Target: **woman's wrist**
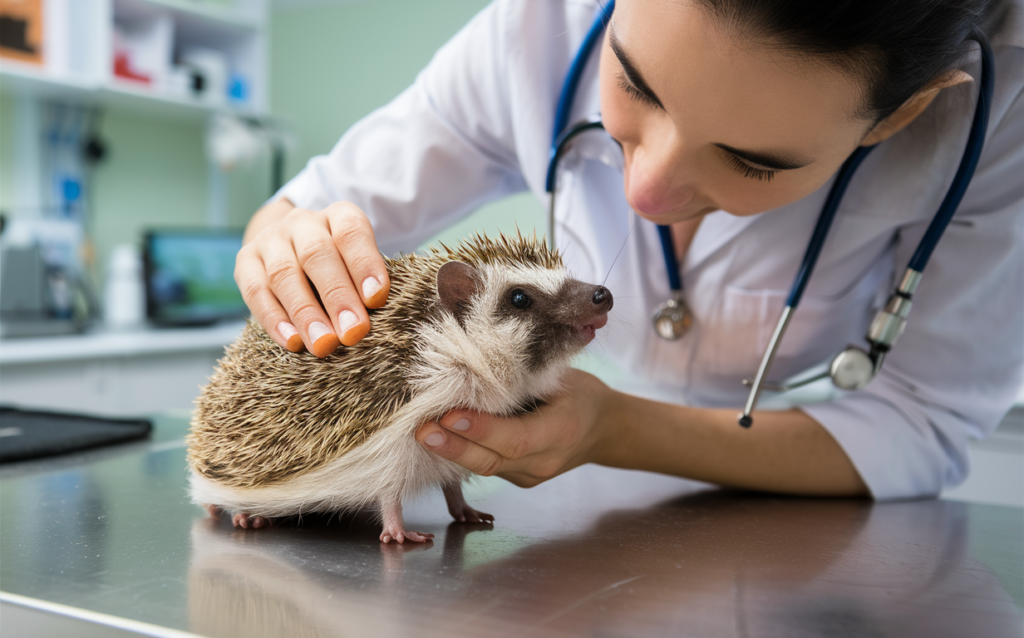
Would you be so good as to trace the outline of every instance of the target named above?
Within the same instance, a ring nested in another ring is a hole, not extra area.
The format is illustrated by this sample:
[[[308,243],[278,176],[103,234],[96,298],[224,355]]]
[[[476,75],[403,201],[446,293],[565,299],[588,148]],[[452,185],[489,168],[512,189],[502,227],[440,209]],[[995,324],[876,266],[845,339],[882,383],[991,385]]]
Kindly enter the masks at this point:
[[[595,414],[595,423],[593,429],[593,441],[587,461],[611,467],[636,468],[637,459],[632,458],[634,432],[632,431],[633,421],[630,417],[630,404],[637,398],[613,389],[602,383],[602,389]]]

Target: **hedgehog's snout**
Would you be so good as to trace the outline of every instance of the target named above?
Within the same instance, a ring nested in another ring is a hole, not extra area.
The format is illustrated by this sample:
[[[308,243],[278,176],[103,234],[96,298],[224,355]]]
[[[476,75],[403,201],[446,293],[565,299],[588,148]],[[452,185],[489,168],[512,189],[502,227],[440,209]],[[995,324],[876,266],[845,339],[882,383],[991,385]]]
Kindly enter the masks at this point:
[[[563,289],[565,296],[568,323],[575,328],[577,345],[581,348],[595,338],[597,330],[606,325],[608,318],[608,313],[613,307],[613,295],[605,286],[585,284],[571,280]]]

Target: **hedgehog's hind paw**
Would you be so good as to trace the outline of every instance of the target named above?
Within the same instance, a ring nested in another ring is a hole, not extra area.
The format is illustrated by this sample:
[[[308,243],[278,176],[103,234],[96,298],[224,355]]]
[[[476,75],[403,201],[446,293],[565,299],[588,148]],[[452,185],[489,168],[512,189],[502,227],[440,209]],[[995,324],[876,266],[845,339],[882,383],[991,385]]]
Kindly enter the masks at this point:
[[[414,542],[421,543],[425,542],[434,538],[433,534],[410,531],[400,528],[396,529],[385,527],[380,536],[381,543],[389,543],[393,540],[400,544],[407,540]]]
[[[238,512],[232,516],[232,522],[234,527],[240,527],[244,529],[250,528],[258,529],[266,527],[270,527],[276,524],[276,520],[268,517],[251,515],[245,512]]]
[[[387,544],[393,540],[401,544],[406,540],[419,543],[425,542],[434,538],[433,534],[405,531],[401,505],[399,501],[384,503],[382,508],[383,522],[383,529],[380,536],[380,541]]]

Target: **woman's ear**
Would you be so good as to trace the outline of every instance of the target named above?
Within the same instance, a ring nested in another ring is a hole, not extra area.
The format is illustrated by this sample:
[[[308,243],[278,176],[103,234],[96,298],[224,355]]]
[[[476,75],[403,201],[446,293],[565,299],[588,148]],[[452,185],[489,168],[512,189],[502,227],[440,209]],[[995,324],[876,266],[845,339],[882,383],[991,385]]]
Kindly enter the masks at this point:
[[[912,123],[932,102],[942,89],[973,81],[970,75],[959,69],[954,69],[938,77],[916,93],[894,112],[876,124],[868,133],[860,145],[869,146],[882,142]]]

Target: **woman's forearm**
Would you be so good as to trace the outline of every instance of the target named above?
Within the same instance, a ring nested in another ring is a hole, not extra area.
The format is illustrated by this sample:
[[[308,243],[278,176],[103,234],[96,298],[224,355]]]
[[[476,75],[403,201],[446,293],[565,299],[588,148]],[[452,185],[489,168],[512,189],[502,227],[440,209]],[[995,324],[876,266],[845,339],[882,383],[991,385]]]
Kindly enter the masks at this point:
[[[280,220],[296,207],[286,198],[283,197],[260,208],[251,218],[246,227],[243,239],[243,244],[247,243],[253,239],[262,230],[267,226]]]
[[[608,414],[609,433],[600,449],[600,464],[659,472],[728,486],[792,494],[846,496],[868,495],[868,489],[846,454],[823,426],[801,411],[757,412],[753,428],[745,429],[738,425],[736,410],[681,407],[614,393]]]

